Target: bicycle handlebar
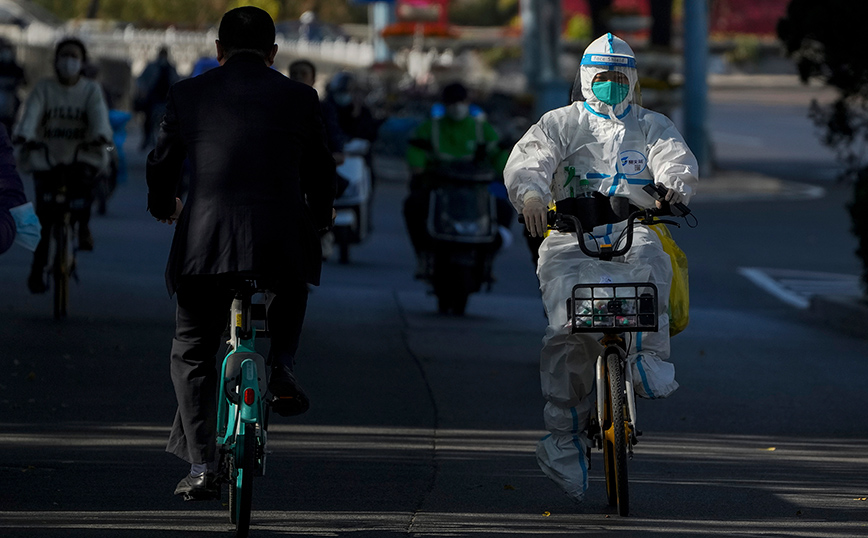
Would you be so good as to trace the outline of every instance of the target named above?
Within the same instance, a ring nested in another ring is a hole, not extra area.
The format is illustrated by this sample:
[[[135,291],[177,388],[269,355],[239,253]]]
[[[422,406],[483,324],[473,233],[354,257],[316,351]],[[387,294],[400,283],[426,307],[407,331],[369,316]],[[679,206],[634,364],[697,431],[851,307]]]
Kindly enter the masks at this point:
[[[672,215],[679,217],[684,217],[692,211],[684,204],[680,202],[672,203],[666,201],[665,199],[668,189],[659,183],[649,183],[642,187],[643,191],[653,197],[656,201],[660,202],[662,209],[670,211]]]
[[[46,162],[50,168],[54,168],[58,166],[58,164],[54,162],[50,155],[48,146],[44,141],[32,140],[17,140],[16,143],[21,145],[26,149],[31,151],[40,149],[44,151]],[[73,159],[73,163],[79,163],[79,153],[80,151],[90,147],[97,147],[105,145],[109,143],[101,140],[96,140],[92,141],[83,141],[76,145]]]
[[[588,248],[582,238],[584,232],[580,221],[575,215],[559,213],[555,210],[549,210],[547,214],[547,223],[549,228],[568,233],[576,231],[577,241],[581,250],[586,256],[607,261],[618,256],[622,256],[628,252],[632,245],[633,233],[633,226],[637,220],[643,225],[666,224],[672,224],[676,226],[681,226],[677,221],[655,218],[661,215],[671,214],[664,209],[644,209],[632,213],[628,216],[627,225],[614,244],[606,245],[599,245],[599,251],[594,251]],[[626,240],[623,247],[616,248],[625,232]],[[524,215],[518,215],[519,223],[525,223]]]

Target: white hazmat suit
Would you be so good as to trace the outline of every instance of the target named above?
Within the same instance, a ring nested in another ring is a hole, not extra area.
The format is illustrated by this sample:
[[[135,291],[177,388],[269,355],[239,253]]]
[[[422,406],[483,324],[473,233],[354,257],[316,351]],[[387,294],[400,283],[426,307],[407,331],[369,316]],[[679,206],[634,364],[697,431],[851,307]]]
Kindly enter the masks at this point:
[[[583,195],[582,188],[611,197],[622,197],[640,208],[653,207],[656,201],[641,188],[654,181],[680,194],[684,204],[689,203],[698,182],[698,163],[672,122],[664,116],[632,103],[638,78],[633,50],[621,39],[607,33],[589,45],[580,65],[581,90],[586,99],[546,113],[514,146],[503,174],[512,203],[520,214],[526,202],[538,197],[545,204]],[[594,363],[601,350],[597,334],[570,334],[566,302],[575,283],[651,281],[657,285],[659,296],[659,332],[634,333],[628,353],[637,395],[648,398],[664,398],[677,388],[673,365],[669,362],[668,303],[672,274],[671,263],[654,230],[636,225],[632,249],[626,255],[611,262],[590,261],[580,250],[575,235],[551,232],[539,248],[538,276],[549,322],[540,357],[541,386],[546,401],[544,420],[549,433],[537,446],[537,459],[541,469],[573,499],[580,501],[588,487],[586,450],[589,444],[586,432],[594,403]],[[592,80],[598,73],[615,70],[626,75],[630,87],[622,101],[607,105],[592,90]],[[627,222],[597,225],[591,233],[599,243],[615,243]],[[586,232],[585,241],[592,250],[596,243]]]

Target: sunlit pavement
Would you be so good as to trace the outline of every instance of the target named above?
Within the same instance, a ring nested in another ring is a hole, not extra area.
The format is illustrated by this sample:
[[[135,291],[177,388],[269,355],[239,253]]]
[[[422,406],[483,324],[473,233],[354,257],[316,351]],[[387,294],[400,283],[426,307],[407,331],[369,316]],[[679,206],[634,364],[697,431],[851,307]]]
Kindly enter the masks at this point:
[[[613,536],[638,537],[759,535],[839,538],[868,535],[868,458],[865,454],[864,380],[868,378],[867,342],[802,323],[787,306],[753,285],[728,267],[765,267],[729,244],[743,245],[739,219],[723,220],[732,206],[724,200],[697,203],[703,233],[689,239],[694,299],[689,330],[672,341],[681,388],[667,401],[638,401],[640,440],[630,465],[631,517],[621,519],[606,502],[599,451],[593,454],[589,491],[584,504],[574,504],[538,471],[533,454],[543,420],[536,361],[545,324],[528,253],[520,241],[498,258],[494,290],[472,296],[465,319],[436,315],[436,302],[412,276],[413,263],[399,214],[405,185],[394,178],[378,186],[375,229],[369,242],[355,249],[351,266],[327,263],[322,286],[313,291],[297,370],[314,403],[305,416],[271,422],[267,475],[255,483],[252,535],[376,538],[395,536]],[[139,173],[117,192],[106,218],[94,218],[97,251],[80,257],[81,282],[74,287],[70,319],[60,324],[50,319],[50,298],[29,296],[23,286],[30,257],[19,249],[4,255],[0,269],[2,325],[0,420],[0,536],[14,538],[201,536],[231,533],[226,510],[219,502],[184,503],[170,494],[186,468],[162,451],[175,407],[167,370],[174,309],[161,280],[172,230],[146,215],[140,154],[132,156]],[[775,204],[750,206],[745,213],[759,219],[760,208],[780,224],[784,202],[813,206],[814,198],[783,198]],[[791,236],[769,231],[781,244]]]

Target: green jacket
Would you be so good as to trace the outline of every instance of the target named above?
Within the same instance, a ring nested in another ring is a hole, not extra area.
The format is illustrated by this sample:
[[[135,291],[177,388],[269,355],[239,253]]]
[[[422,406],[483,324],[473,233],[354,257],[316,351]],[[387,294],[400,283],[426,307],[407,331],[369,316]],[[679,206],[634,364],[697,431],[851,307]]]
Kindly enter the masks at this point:
[[[413,132],[406,154],[406,158],[411,170],[429,171],[439,162],[474,160],[479,142],[485,147],[485,160],[501,175],[509,154],[498,147],[499,135],[485,119],[469,116],[467,118],[457,121],[447,117],[426,120]],[[439,136],[434,139],[434,135],[439,132]]]

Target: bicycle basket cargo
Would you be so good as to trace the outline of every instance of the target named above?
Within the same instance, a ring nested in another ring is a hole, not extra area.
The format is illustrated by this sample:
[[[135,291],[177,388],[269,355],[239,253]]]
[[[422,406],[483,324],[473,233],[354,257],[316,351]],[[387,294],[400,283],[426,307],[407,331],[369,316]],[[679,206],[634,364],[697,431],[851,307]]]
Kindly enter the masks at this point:
[[[568,308],[572,332],[624,332],[657,331],[658,326],[657,303],[658,289],[652,282],[636,283],[576,284],[573,288]]]

